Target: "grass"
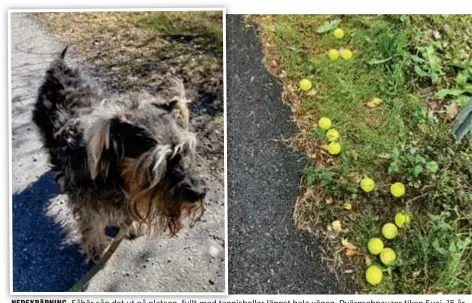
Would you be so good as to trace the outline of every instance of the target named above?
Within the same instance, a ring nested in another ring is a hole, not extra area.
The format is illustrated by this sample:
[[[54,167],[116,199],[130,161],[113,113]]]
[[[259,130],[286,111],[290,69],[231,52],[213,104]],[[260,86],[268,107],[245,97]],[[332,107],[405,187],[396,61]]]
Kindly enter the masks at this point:
[[[327,262],[331,269],[356,282],[361,292],[389,294],[400,293],[472,293],[472,176],[470,168],[472,153],[472,140],[468,137],[457,144],[449,130],[450,124],[464,105],[469,101],[472,90],[472,61],[470,55],[469,29],[472,24],[472,17],[457,15],[451,16],[359,15],[339,16],[317,15],[278,15],[274,16],[250,16],[248,22],[258,26],[265,56],[264,61],[269,71],[284,83],[283,99],[292,107],[295,121],[300,131],[291,141],[308,155],[311,164],[306,167],[294,216],[299,227],[313,232],[325,249]],[[370,237],[378,237],[383,223],[392,222],[397,211],[406,211],[412,216],[412,223],[406,228],[400,228],[398,238],[383,241],[397,252],[397,263],[388,267],[380,263],[379,258],[368,253],[366,246]],[[338,157],[330,156],[325,150],[325,132],[316,126],[319,117],[330,117],[341,136],[342,152]],[[365,271],[369,264],[377,264],[383,269],[384,278],[382,283],[374,287],[365,282]],[[353,60],[328,60],[327,51],[333,48],[347,48],[353,51]],[[401,182],[407,186],[405,197],[395,199],[389,192],[390,183]],[[358,183],[365,175],[376,181],[376,190],[371,193],[361,192]],[[340,41],[333,36],[334,27],[328,24],[334,21],[347,33]],[[310,79],[314,87],[308,92],[300,92],[298,82],[304,78]],[[373,97],[380,97],[384,102],[377,106],[368,106]],[[341,231],[334,229],[331,223],[336,220],[341,221]],[[322,33],[316,32],[326,25],[330,29]]]

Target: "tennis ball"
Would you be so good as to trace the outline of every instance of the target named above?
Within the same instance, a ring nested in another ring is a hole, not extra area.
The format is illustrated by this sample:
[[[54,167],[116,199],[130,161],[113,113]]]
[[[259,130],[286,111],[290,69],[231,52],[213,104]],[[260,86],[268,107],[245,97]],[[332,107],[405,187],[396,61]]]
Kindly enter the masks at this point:
[[[340,153],[341,151],[341,147],[340,143],[336,142],[333,142],[328,145],[328,152],[332,155],[336,155]]]
[[[366,272],[366,278],[367,282],[371,284],[371,285],[375,285],[379,284],[382,280],[383,276],[381,269],[377,266],[373,265],[368,268]]]
[[[322,117],[318,122],[318,126],[323,129],[326,130],[330,129],[331,127],[331,121],[330,119],[326,117]]]
[[[346,60],[350,60],[352,57],[352,53],[351,51],[347,49],[343,49],[341,52],[341,57]]]
[[[403,212],[400,212],[395,215],[395,223],[398,227],[402,228],[404,225],[408,225],[409,224],[411,220],[409,215]]]
[[[370,178],[366,177],[361,180],[360,185],[361,189],[365,192],[369,192],[373,191],[375,187],[375,182]]]
[[[396,237],[398,232],[397,226],[392,223],[387,223],[383,226],[382,231],[382,233],[385,238],[388,239],[392,239]]]
[[[328,130],[328,131],[326,136],[329,141],[332,142],[336,141],[339,137],[340,136],[337,130],[335,129],[332,129]]]
[[[299,88],[304,91],[308,91],[312,88],[312,84],[310,80],[308,79],[302,79],[299,83]]]
[[[369,252],[373,254],[373,255],[377,255],[381,252],[384,247],[383,241],[379,238],[371,238],[368,243],[368,248]]]
[[[390,188],[390,190],[391,194],[395,197],[400,197],[404,195],[405,193],[405,186],[401,182],[397,182],[393,184],[392,184]]]
[[[340,28],[338,28],[334,30],[334,36],[338,39],[342,39],[344,36],[345,35],[343,30]]]
[[[337,60],[339,56],[339,52],[338,51],[334,49],[330,49],[328,52],[328,56],[330,60]]]
[[[394,251],[390,248],[385,248],[381,251],[380,255],[380,259],[383,264],[387,265],[391,265],[396,259],[396,255]]]

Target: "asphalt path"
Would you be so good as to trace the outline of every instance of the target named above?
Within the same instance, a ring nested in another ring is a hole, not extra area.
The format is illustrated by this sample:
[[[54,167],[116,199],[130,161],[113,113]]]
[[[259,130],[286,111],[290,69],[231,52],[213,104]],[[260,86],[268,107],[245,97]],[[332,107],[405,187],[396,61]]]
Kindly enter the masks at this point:
[[[301,172],[304,166],[304,155],[291,152],[279,139],[289,137],[296,131],[290,121],[290,110],[281,102],[281,87],[267,72],[261,62],[262,56],[258,38],[254,29],[246,30],[241,15],[227,15],[227,58],[228,98],[227,102],[228,132],[228,188],[229,292],[239,294],[265,293],[270,294],[290,294],[339,293],[344,291],[336,279],[320,262],[320,254],[313,237],[295,228],[292,218]]]

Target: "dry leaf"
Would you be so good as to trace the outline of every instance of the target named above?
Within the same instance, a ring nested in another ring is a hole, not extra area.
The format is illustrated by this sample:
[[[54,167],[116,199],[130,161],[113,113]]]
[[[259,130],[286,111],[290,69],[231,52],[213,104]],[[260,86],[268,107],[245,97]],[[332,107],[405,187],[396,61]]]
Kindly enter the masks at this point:
[[[374,128],[379,126],[380,125],[380,121],[374,117],[370,115],[369,115],[365,117],[365,124],[370,127],[374,127]]]
[[[446,106],[446,111],[450,119],[454,119],[457,116],[458,112],[458,107],[456,103],[453,103],[448,106]]]
[[[345,208],[343,209],[350,210],[352,209],[352,204],[348,202],[346,203],[345,203],[343,207]]]
[[[332,204],[334,201],[335,200],[331,197],[329,197],[326,199],[326,203],[328,204]]]
[[[434,101],[436,102],[430,102],[429,105],[430,109],[434,110],[438,110],[440,107],[440,102],[438,101]]]
[[[418,270],[414,272],[413,273],[413,277],[415,278],[419,276],[421,274],[422,270],[420,270],[422,269]]]
[[[368,102],[365,104],[365,105],[370,108],[373,108],[377,106],[377,104],[372,101]]]
[[[343,246],[347,249],[355,250],[358,248],[353,244],[348,241],[349,240],[344,239],[341,242]]]
[[[333,221],[331,225],[332,225],[333,230],[338,233],[341,232],[341,222],[338,220],[334,221]]]
[[[345,251],[345,255],[349,257],[351,257],[355,255],[356,253],[356,251],[352,249],[346,249]]]
[[[315,96],[317,93],[317,91],[313,89],[311,90],[307,93],[305,94],[308,96]]]

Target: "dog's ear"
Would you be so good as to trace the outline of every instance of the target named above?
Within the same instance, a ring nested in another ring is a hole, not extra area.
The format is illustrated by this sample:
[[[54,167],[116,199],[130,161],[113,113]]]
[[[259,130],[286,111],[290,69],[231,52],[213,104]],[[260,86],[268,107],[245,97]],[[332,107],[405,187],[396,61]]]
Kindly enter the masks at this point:
[[[145,130],[127,121],[120,120],[118,117],[108,119],[98,119],[88,127],[85,133],[85,138],[88,143],[88,156],[91,178],[94,179],[99,175],[107,177],[110,169],[116,168],[122,158],[126,157],[131,158],[135,158],[154,147],[156,143],[153,139],[148,136]]]
[[[84,138],[87,143],[87,149],[89,168],[92,179],[95,179],[98,175],[102,173],[106,176],[108,173],[109,166],[109,162],[104,158],[104,153],[110,149],[110,133],[111,119],[103,119],[97,118],[85,128]]]
[[[173,117],[177,121],[179,125],[186,129],[188,128],[189,124],[189,113],[188,104],[191,102],[187,95],[183,82],[179,79],[173,77],[168,79],[163,84],[161,90],[156,98],[153,103],[154,105],[167,111],[172,113]]]

